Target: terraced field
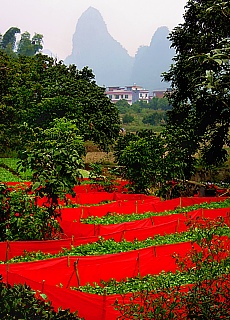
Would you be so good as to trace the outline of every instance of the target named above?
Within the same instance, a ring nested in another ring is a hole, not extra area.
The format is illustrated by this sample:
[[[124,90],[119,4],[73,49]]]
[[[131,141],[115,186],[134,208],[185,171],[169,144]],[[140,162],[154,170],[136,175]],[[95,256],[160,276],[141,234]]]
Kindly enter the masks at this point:
[[[113,307],[116,300],[122,304],[129,302],[135,292],[139,292],[156,290],[166,283],[170,286],[180,286],[194,283],[200,275],[195,272],[191,274],[180,271],[173,255],[178,254],[185,256],[193,247],[192,243],[200,241],[200,232],[191,231],[186,223],[191,219],[198,221],[212,221],[222,216],[223,222],[215,231],[216,236],[229,238],[229,218],[230,206],[229,199],[221,198],[180,198],[166,201],[162,201],[156,197],[137,195],[133,195],[117,192],[113,194],[92,190],[89,185],[75,187],[77,195],[73,201],[78,204],[78,208],[63,208],[60,223],[63,229],[63,240],[35,241],[0,242],[0,272],[3,276],[3,281],[10,283],[26,283],[50,299],[56,309],[60,307],[73,311],[78,310],[80,316],[86,319],[117,319],[121,313]],[[228,274],[225,263],[218,261],[213,267],[219,275]],[[206,264],[202,279],[205,280],[210,273]]]

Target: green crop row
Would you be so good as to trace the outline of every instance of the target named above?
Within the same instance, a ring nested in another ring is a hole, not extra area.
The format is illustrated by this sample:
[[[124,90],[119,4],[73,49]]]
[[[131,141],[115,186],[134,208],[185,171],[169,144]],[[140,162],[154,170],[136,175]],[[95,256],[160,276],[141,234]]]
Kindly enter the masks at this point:
[[[107,294],[125,294],[129,293],[140,292],[144,290],[152,291],[157,290],[160,288],[169,288],[177,286],[181,286],[194,283],[198,281],[202,281],[210,279],[215,278],[223,274],[228,274],[230,271],[229,265],[230,261],[230,258],[228,258],[219,262],[214,262],[208,265],[204,263],[200,269],[198,270],[194,268],[189,272],[182,272],[177,269],[175,273],[171,272],[165,272],[163,269],[160,274],[154,275],[149,274],[143,277],[138,276],[130,278],[122,279],[121,281],[117,281],[114,279],[110,279],[109,281],[105,281],[101,280],[99,284],[95,282],[93,285],[87,284],[85,286],[73,287],[71,289],[83,292],[102,295]]]
[[[98,224],[106,225],[113,224],[117,224],[125,222],[129,222],[143,219],[148,218],[155,216],[171,215],[172,214],[185,213],[196,210],[201,208],[206,209],[213,209],[230,207],[230,199],[226,199],[226,200],[220,202],[216,202],[197,204],[190,206],[179,208],[172,210],[160,212],[148,212],[137,214],[139,213],[125,214],[120,214],[111,212],[104,216],[103,217],[91,216],[85,219],[81,219],[81,223],[100,225]]]
[[[130,251],[149,247],[157,245],[174,244],[189,241],[195,242],[197,239],[198,233],[191,231],[185,231],[187,232],[176,233],[161,235],[156,235],[152,238],[150,237],[143,241],[138,240],[134,240],[133,242],[124,240],[120,242],[117,242],[112,239],[104,240],[106,239],[100,238],[97,242],[89,243],[75,247],[73,246],[69,249],[63,248],[63,251],[56,254],[44,253],[40,251],[34,252],[24,252],[23,256],[18,256],[11,259],[8,262],[12,263],[34,261],[39,260],[44,260],[50,258],[54,258],[66,256],[88,256],[110,254]],[[226,226],[216,229],[216,234],[221,235],[225,235],[230,237],[230,228]],[[0,263],[4,263],[3,261]]]

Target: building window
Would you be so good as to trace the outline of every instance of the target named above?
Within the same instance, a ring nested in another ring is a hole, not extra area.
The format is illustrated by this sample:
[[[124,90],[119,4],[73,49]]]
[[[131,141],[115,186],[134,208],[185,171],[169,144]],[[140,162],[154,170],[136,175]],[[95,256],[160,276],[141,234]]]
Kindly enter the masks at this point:
[[[119,99],[119,95],[115,95],[115,99]]]
[[[126,99],[128,99],[128,95],[126,93],[125,98]]]
[[[121,99],[123,99],[123,95],[121,95]]]
[[[112,95],[109,95],[109,98],[112,99]]]

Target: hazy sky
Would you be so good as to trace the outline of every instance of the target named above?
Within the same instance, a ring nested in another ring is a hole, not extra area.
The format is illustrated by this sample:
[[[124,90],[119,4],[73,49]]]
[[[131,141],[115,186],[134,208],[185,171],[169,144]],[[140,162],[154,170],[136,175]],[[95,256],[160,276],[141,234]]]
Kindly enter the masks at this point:
[[[109,32],[113,38],[119,42],[127,50],[130,55],[134,56],[139,46],[144,45],[149,45],[152,36],[158,27],[163,26],[167,26],[170,30],[183,21],[184,7],[188,1],[184,0],[0,0],[1,15],[0,22],[0,33],[4,34],[10,27],[15,26],[20,28],[21,32],[28,31],[32,36],[34,32],[43,34],[44,45],[44,49],[48,49],[59,59],[64,59],[71,53],[72,47],[72,37],[75,31],[77,22],[81,15],[85,11],[91,6],[99,10],[107,26]]]

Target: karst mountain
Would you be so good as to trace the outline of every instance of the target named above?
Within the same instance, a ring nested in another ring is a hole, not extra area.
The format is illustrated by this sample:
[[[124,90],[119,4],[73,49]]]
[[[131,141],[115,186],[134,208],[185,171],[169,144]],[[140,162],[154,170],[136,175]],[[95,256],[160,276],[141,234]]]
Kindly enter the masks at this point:
[[[161,73],[168,70],[171,63],[174,52],[170,47],[170,43],[167,38],[169,31],[167,27],[159,27],[153,36],[149,46],[140,47],[134,57],[130,56],[125,48],[109,34],[107,27],[100,12],[93,7],[89,7],[81,16],[77,23],[75,32],[73,36],[72,47],[72,53],[65,60],[65,64],[75,64],[79,70],[86,66],[93,70],[97,84],[101,86],[126,86],[135,83],[151,91],[158,89],[166,89],[169,85],[161,81]]]

